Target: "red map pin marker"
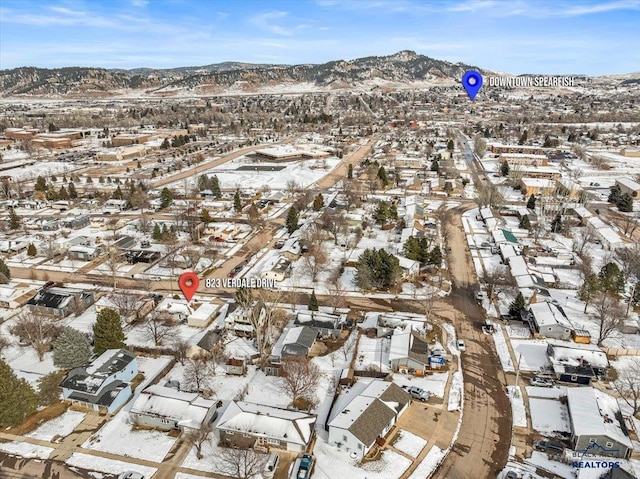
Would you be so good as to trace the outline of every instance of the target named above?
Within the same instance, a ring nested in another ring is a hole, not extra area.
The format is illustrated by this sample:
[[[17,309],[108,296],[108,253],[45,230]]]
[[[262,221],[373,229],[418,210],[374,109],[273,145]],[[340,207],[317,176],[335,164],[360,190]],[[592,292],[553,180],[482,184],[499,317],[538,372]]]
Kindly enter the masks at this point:
[[[199,279],[194,272],[186,272],[181,274],[179,278],[178,283],[187,301],[191,301],[194,295],[198,288],[199,284]]]

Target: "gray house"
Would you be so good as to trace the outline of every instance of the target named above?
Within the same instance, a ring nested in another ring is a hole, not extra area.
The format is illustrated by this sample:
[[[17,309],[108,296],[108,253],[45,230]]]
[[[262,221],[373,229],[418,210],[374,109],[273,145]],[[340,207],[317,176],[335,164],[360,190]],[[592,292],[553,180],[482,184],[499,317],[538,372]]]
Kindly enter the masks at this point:
[[[184,431],[188,429],[199,429],[203,423],[212,423],[216,417],[216,401],[202,398],[199,394],[182,392],[174,388],[157,385],[153,385],[143,390],[133,404],[130,413],[135,423],[139,425],[167,431],[172,429]]]
[[[73,312],[81,312],[94,302],[94,297],[93,293],[71,288],[47,288],[41,290],[32,298],[27,303],[27,307],[32,311],[36,313],[63,318]]]
[[[66,228],[75,229],[83,228],[84,227],[89,226],[90,222],[90,218],[88,214],[75,215],[71,215],[62,220],[62,226]]]
[[[393,371],[399,371],[406,372],[410,370],[420,370],[425,371],[429,366],[429,346],[422,336],[411,328],[407,327],[406,329],[396,329],[391,337],[389,352],[389,356],[390,366]]]
[[[128,401],[132,395],[131,382],[138,372],[136,357],[133,353],[123,349],[112,349],[106,351],[87,366],[81,366],[70,371],[63,379],[60,385],[62,389],[63,398],[75,405],[89,408],[100,412],[113,413]]]
[[[605,456],[621,458],[629,458],[633,450],[633,446],[623,417],[620,410],[617,400],[613,397],[599,390],[589,387],[579,387],[577,388],[567,388],[567,404],[569,412],[571,428],[571,439],[574,451],[588,455]]]
[[[409,394],[394,383],[375,379],[369,382],[364,380],[356,382],[352,387],[345,390],[338,396],[330,412],[328,424],[329,438],[329,444],[350,453],[355,453],[361,458],[365,456],[378,438],[386,436],[398,419],[407,409],[411,402],[411,398]]]
[[[572,327],[562,308],[554,304],[545,301],[531,304],[529,308],[529,321],[532,329],[541,336],[556,339],[569,340],[571,336]]]
[[[315,342],[318,335],[317,329],[309,326],[295,326],[291,321],[284,330],[273,347],[270,358],[271,363],[280,363],[283,357],[307,357]]]

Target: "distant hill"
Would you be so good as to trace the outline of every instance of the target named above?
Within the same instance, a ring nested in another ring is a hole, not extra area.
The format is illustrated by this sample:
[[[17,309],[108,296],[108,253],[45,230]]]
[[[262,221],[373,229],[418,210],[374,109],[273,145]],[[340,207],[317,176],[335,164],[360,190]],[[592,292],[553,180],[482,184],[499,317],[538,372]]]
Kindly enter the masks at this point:
[[[167,96],[183,94],[207,94],[297,91],[324,91],[332,89],[395,87],[417,83],[433,83],[458,81],[467,69],[476,67],[434,59],[411,51],[403,51],[387,56],[371,56],[348,61],[338,60],[322,64],[281,65],[228,62],[203,66],[166,69],[138,68],[129,70],[82,67],[71,67],[52,69],[24,67],[0,71],[0,95],[4,97],[11,96],[61,96],[66,97],[127,95],[136,93],[155,96]]]

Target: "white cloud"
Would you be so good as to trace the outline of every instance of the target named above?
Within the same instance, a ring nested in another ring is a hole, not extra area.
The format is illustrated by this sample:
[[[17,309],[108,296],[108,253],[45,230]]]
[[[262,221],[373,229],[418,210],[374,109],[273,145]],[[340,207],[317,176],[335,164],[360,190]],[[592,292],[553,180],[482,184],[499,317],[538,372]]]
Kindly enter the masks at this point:
[[[273,11],[256,15],[250,18],[249,22],[260,29],[276,35],[285,36],[290,36],[294,33],[293,29],[283,27],[275,22],[285,18],[290,14],[284,11]]]

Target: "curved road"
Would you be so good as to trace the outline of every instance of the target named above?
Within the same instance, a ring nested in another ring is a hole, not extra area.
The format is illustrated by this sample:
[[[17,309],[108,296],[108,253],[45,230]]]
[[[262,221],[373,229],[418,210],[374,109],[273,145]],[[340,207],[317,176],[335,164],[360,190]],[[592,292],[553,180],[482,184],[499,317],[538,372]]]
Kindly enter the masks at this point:
[[[474,294],[478,287],[475,271],[462,226],[462,213],[470,206],[463,206],[454,210],[451,223],[447,225],[449,231],[451,252],[448,258],[454,286],[450,299],[456,310],[456,320],[455,325],[458,336],[466,342],[466,351],[462,353],[464,384],[464,406],[463,419],[458,438],[450,453],[432,477],[442,479],[492,478],[506,465],[511,435],[511,408],[506,394],[499,362],[491,337],[483,334],[481,328],[485,317],[484,310],[475,302]]]

